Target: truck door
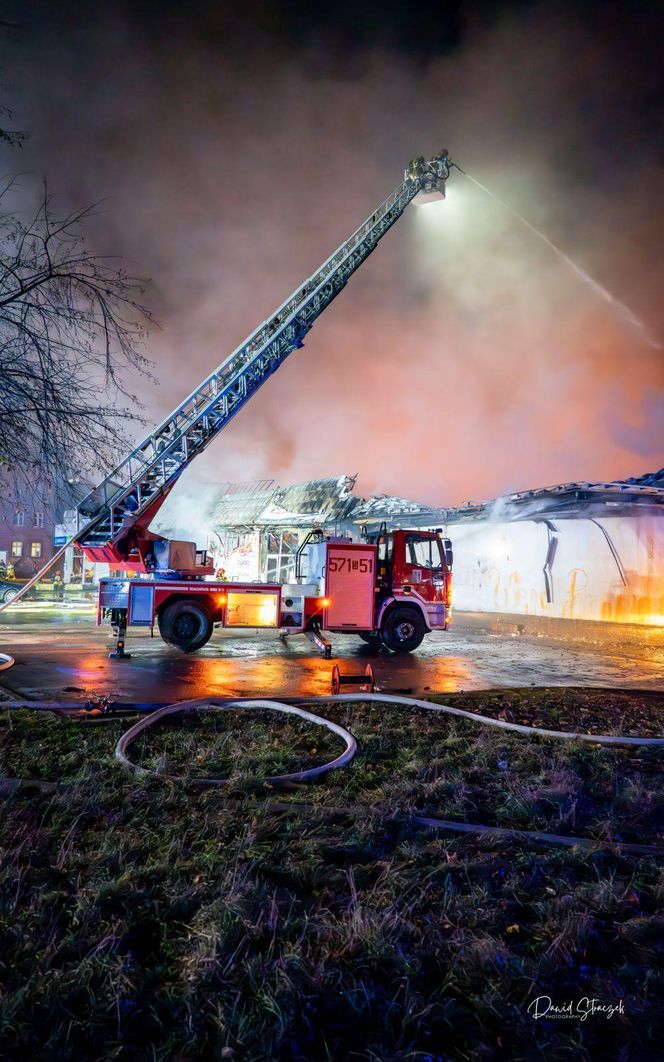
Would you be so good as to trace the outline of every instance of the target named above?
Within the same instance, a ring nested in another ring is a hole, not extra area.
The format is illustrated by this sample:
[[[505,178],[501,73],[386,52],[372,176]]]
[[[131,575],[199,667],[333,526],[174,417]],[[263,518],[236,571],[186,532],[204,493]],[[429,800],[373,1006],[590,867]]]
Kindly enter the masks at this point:
[[[405,592],[420,599],[427,614],[431,627],[443,627],[446,621],[445,598],[445,562],[438,536],[424,533],[410,532],[404,536],[404,555],[400,573],[402,588]]]

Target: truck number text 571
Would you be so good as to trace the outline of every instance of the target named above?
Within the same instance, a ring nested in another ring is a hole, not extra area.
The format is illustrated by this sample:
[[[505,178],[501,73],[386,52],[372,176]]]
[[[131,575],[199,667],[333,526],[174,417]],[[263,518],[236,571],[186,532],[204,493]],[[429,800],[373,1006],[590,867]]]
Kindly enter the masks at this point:
[[[329,557],[329,571],[332,573],[345,571],[350,572],[370,573],[373,569],[373,560],[369,558],[356,559],[348,556],[333,557]]]

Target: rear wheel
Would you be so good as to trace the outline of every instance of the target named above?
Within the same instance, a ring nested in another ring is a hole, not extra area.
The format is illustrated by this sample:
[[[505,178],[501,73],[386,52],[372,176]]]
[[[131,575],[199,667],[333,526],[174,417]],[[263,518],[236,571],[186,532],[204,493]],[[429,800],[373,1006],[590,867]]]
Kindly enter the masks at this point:
[[[18,590],[11,588],[7,588],[4,592],[2,599],[3,603],[8,603],[14,599],[18,595]]]
[[[200,603],[183,600],[179,600],[168,605],[159,616],[159,627],[162,638],[169,644],[187,653],[196,651],[207,643],[212,633],[213,627],[212,621],[207,611]]]
[[[383,643],[391,650],[395,652],[410,652],[416,649],[421,643],[426,632],[426,627],[421,613],[417,609],[406,607],[397,607],[388,613],[381,624],[381,634]]]

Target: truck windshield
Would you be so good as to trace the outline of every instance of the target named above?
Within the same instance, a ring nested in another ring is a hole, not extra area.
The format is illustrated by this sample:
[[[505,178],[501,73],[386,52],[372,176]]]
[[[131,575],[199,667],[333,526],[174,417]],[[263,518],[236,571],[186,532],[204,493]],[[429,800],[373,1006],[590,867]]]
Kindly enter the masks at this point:
[[[440,545],[437,539],[426,538],[416,535],[408,535],[406,539],[406,559],[408,563],[420,568],[434,570],[442,568],[443,564],[440,549]]]

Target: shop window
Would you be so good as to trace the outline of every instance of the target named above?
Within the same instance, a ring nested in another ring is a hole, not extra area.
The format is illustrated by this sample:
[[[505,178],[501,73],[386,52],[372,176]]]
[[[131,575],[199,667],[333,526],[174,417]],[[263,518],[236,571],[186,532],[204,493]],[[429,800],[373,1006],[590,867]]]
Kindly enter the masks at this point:
[[[299,532],[289,530],[281,532],[270,532],[267,537],[267,560],[265,573],[268,582],[279,583],[284,583],[293,581],[295,577],[296,556],[299,545]]]

